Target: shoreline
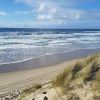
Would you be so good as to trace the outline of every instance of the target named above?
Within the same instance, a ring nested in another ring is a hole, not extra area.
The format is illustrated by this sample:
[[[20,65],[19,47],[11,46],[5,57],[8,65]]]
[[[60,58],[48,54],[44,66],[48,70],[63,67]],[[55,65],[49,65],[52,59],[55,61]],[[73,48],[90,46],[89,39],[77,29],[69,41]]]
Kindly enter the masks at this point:
[[[46,55],[41,55],[39,56],[26,59],[19,61],[12,62],[8,63],[0,63],[0,67],[2,65],[9,64],[18,63],[28,61],[34,59],[32,60],[37,59],[38,59],[42,57],[53,55],[63,53],[73,52],[77,50],[84,50],[88,49],[91,50],[89,49],[95,50],[96,49],[100,50],[100,46],[99,48],[84,48],[72,49],[65,51],[60,52],[48,53],[44,54]]]
[[[9,72],[18,71],[22,70],[35,69],[43,67],[55,65],[63,62],[71,60],[80,58],[85,57],[88,55],[90,55],[100,51],[100,48],[96,48],[98,49],[79,49],[67,51],[58,53],[50,54],[51,55],[46,55],[31,59],[17,62],[4,64],[0,65],[0,73],[4,73]]]

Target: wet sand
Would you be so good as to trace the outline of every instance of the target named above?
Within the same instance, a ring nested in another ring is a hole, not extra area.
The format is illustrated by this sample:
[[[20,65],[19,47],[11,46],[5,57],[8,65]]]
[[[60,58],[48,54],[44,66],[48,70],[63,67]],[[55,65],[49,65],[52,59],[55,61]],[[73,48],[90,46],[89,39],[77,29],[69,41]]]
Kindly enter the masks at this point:
[[[4,64],[0,65],[0,73],[5,73],[7,72],[18,71],[31,69],[35,69],[49,66],[64,62],[70,60],[79,58],[84,57],[88,55],[91,55],[92,54],[100,51],[100,48],[96,49],[81,49],[69,51],[58,53],[48,55],[37,57],[39,58],[35,58],[19,62],[12,63],[8,64]]]

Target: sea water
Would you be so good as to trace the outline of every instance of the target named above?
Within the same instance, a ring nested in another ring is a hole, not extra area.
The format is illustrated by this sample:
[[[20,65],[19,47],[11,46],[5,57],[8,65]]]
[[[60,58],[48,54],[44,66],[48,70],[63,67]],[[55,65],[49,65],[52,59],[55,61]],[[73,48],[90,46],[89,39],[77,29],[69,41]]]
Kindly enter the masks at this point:
[[[18,61],[20,61],[32,58],[39,57],[45,55],[54,53],[67,51],[76,49],[85,48],[99,48],[100,46],[100,30],[98,29],[41,29],[23,28],[0,28],[0,63],[10,63]]]

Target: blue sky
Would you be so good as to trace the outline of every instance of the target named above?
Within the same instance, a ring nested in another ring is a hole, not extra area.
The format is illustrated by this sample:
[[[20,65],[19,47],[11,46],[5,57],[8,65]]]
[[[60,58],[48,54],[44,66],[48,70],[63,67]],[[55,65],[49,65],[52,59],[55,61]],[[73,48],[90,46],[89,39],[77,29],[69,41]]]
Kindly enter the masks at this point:
[[[0,0],[0,27],[15,27],[40,28],[99,28],[100,24],[100,0]]]

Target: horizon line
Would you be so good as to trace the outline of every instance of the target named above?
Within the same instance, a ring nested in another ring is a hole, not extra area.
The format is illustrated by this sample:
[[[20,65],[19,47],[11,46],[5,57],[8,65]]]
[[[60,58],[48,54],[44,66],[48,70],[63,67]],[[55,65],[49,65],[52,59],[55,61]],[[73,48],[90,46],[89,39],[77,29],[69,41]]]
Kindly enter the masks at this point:
[[[54,29],[54,30],[59,29],[57,30],[63,29],[67,30],[68,29],[69,30],[74,29],[72,30],[76,29],[74,30],[81,29],[95,29],[100,30],[100,28],[39,28],[26,27],[0,27],[0,29],[44,29],[49,30],[47,29],[51,30],[49,29],[53,30]]]

